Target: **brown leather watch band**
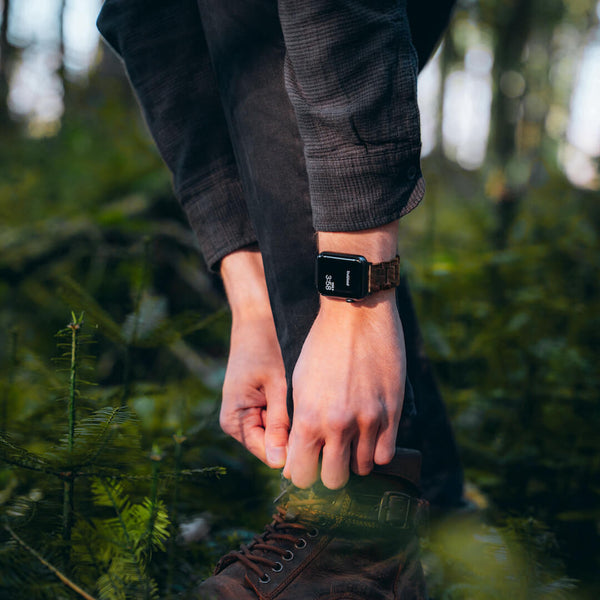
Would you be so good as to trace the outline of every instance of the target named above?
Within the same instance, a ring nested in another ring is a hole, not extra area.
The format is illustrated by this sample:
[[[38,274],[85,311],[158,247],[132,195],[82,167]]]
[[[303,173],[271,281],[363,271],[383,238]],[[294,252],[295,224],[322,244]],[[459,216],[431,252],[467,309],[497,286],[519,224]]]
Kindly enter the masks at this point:
[[[393,288],[398,286],[400,282],[400,257],[397,255],[393,260],[386,262],[370,264],[369,269],[369,282],[368,293],[371,294],[378,291]]]

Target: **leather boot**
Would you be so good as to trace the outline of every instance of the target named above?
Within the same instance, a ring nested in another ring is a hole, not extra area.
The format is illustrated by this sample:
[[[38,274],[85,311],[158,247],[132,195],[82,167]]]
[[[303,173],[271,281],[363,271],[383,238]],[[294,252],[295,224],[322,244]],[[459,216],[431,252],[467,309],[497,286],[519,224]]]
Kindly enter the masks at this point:
[[[199,586],[196,597],[201,600],[381,600],[426,600],[424,577],[419,560],[416,528],[427,512],[427,502],[419,498],[420,452],[400,449],[390,465],[378,467],[367,477],[352,476],[347,486],[341,490],[332,491],[319,484],[308,490],[301,490],[289,484],[276,501],[277,509],[272,522],[249,544],[223,557],[217,565],[214,575]]]

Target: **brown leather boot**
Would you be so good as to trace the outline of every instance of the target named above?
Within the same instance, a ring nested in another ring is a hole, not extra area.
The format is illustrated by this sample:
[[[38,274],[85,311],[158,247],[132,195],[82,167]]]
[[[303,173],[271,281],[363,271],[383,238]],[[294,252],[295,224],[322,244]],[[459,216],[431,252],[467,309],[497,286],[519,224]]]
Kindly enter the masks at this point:
[[[248,545],[223,557],[215,568],[215,574],[198,587],[199,600],[393,600],[425,600],[426,596],[424,578],[419,560],[416,527],[426,514],[427,502],[419,498],[420,452],[402,449],[398,451],[391,464],[378,468],[368,477],[353,477],[343,490],[331,491],[318,484],[309,490],[301,490],[291,485],[279,496],[277,510],[272,522]]]

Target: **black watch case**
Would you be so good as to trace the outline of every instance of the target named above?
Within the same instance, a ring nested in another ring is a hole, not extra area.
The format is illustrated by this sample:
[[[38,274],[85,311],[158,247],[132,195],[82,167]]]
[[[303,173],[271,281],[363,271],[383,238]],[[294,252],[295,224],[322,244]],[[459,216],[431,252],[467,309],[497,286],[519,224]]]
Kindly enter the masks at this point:
[[[321,295],[356,300],[362,299],[368,295],[369,287],[369,263],[364,256],[329,252],[324,252],[317,255],[316,268],[316,284],[318,291]]]

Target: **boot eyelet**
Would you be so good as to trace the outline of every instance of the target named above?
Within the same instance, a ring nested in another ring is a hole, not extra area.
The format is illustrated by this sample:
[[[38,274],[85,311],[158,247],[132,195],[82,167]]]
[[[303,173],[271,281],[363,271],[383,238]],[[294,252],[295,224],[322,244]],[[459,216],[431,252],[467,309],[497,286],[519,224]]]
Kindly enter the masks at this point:
[[[316,527],[311,530],[312,531],[307,532],[307,536],[311,538],[314,538],[318,536],[319,535],[319,531]]]
[[[276,562],[274,566],[272,567],[271,567],[274,572],[278,573],[282,571],[283,570],[283,566],[281,562]]]
[[[289,550],[287,550],[285,554],[282,557],[284,561],[289,561],[293,560],[294,556],[294,553]]]
[[[300,538],[296,541],[295,546],[295,548],[300,549],[302,549],[306,547],[307,545],[307,543],[305,539],[304,538]]]
[[[271,580],[270,576],[266,573],[264,573],[263,576],[258,579],[259,582],[263,584],[268,584]]]

